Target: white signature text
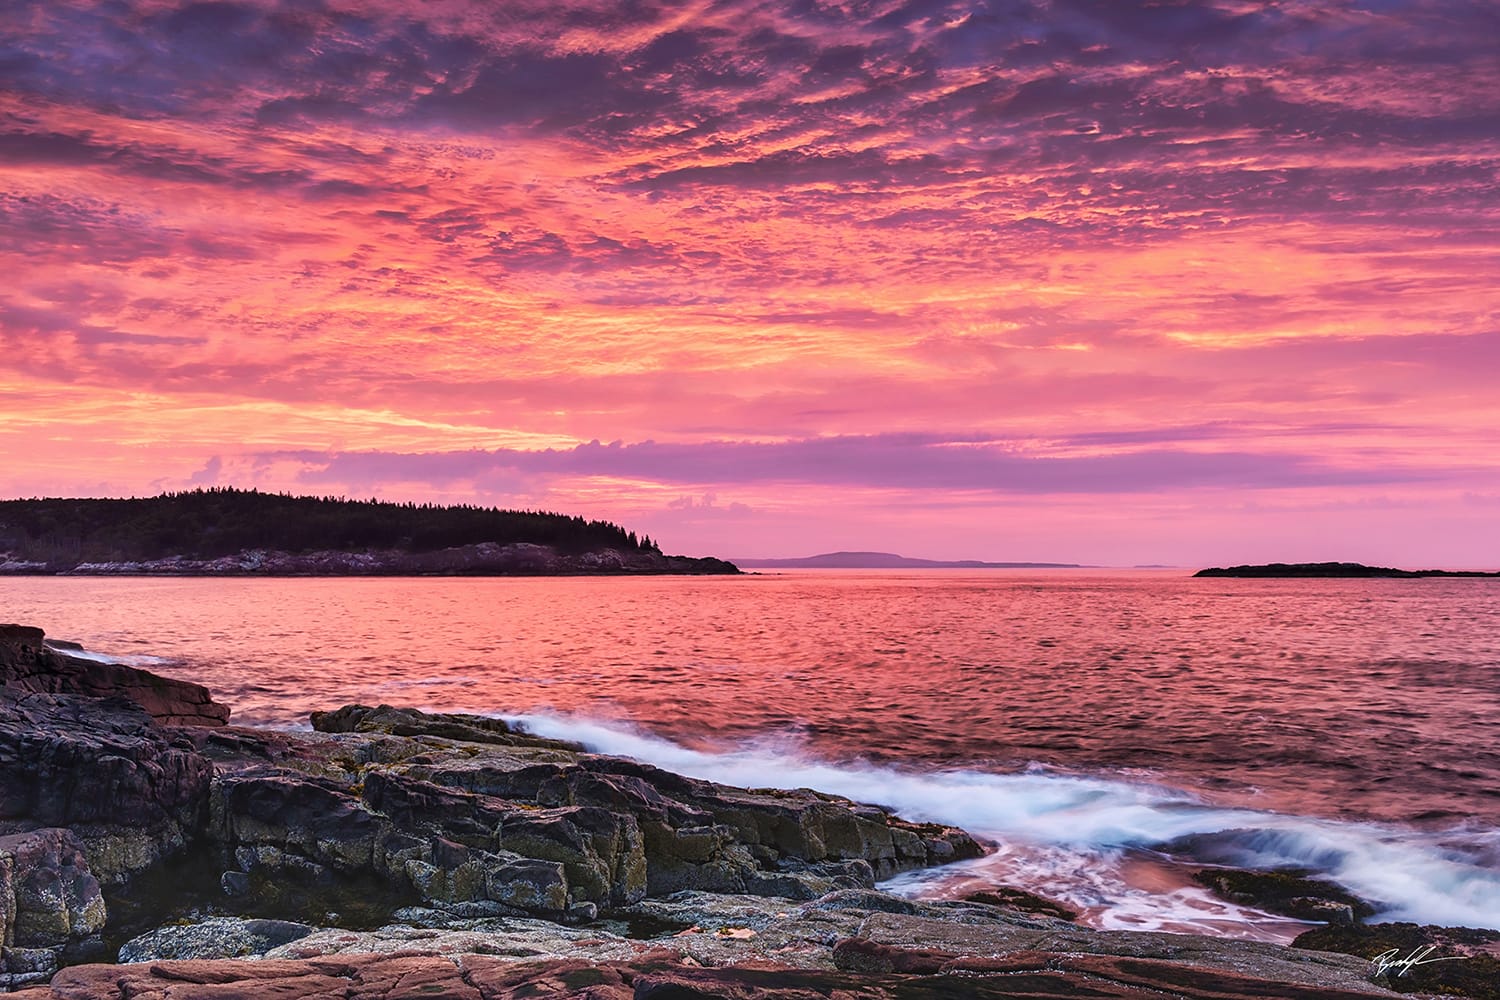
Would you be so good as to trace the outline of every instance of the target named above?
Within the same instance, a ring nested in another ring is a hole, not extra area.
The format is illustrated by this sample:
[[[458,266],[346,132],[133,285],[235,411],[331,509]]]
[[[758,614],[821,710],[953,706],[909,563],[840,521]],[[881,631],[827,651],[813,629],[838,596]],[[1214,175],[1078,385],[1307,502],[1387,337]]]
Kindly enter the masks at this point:
[[[1375,956],[1371,960],[1374,965],[1374,976],[1386,973],[1397,976],[1409,971],[1416,966],[1446,961],[1460,960],[1463,956],[1428,957],[1437,947],[1429,945],[1415,949],[1405,958],[1400,957],[1400,949],[1394,948]]]

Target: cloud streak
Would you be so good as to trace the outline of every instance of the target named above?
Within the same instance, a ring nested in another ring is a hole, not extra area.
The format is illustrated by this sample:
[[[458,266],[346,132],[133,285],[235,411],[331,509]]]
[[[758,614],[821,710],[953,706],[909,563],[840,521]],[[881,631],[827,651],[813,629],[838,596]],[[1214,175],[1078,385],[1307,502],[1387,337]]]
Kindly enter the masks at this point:
[[[690,444],[591,442],[568,449],[467,451],[424,454],[365,452],[319,455],[308,452],[267,455],[267,459],[292,459],[308,464],[298,480],[310,484],[399,481],[443,486],[502,473],[553,478],[600,477],[708,488],[749,484],[790,484],[917,491],[975,491],[1002,494],[1112,494],[1186,489],[1382,485],[1417,482],[1432,478],[1432,471],[1395,467],[1338,469],[1316,455],[1151,448],[1097,455],[1026,454],[1015,441],[948,440],[922,435],[876,435],[759,443],[718,441]],[[1174,436],[1192,437],[1191,429]]]

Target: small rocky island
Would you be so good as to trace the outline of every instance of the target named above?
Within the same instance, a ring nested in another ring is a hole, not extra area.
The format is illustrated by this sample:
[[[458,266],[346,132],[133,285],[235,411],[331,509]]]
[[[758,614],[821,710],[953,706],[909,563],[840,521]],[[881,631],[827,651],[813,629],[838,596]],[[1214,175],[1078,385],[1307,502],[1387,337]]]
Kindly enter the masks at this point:
[[[1344,562],[1321,562],[1317,563],[1278,563],[1206,568],[1195,573],[1194,577],[1217,578],[1369,578],[1500,577],[1500,572],[1438,570],[1434,569],[1408,570]]]
[[[558,514],[461,505],[453,506],[272,494],[229,487],[164,494],[145,499],[40,499],[0,501],[0,574],[25,575],[322,576],[593,575],[737,574],[739,568],[722,559],[665,555],[652,539],[608,522]]]
[[[81,656],[36,628],[0,624],[0,987],[28,1000],[397,998],[627,1000],[1039,998],[1348,1000],[1396,996],[1388,987],[1494,997],[1500,963],[1486,954],[1500,934],[1360,922],[1371,910],[1328,884],[1279,873],[1212,874],[1204,883],[1237,900],[1332,921],[1309,947],[1081,928],[1063,907],[1016,890],[992,890],[962,901],[918,902],[876,891],[875,882],[900,871],[977,857],[985,848],[962,830],[904,820],[885,809],[815,792],[732,788],[527,734],[491,718],[358,705],[313,714],[311,733],[238,728],[204,687]],[[1378,975],[1369,959],[1394,939],[1464,959]]]

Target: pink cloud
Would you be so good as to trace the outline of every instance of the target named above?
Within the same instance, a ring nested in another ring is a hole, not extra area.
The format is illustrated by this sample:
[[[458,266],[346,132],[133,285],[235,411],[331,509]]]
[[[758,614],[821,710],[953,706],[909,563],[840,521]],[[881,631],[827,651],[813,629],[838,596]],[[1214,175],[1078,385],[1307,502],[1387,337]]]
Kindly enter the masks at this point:
[[[1,387],[0,490],[141,489],[212,473],[293,487],[301,475],[447,497],[467,488],[597,514],[600,502],[730,545],[710,524],[757,533],[837,531],[852,548],[902,522],[934,548],[991,535],[931,513],[989,498],[1068,538],[1067,522],[1120,524],[1071,500],[1083,494],[1151,523],[1159,510],[1192,520],[1196,538],[1298,518],[1359,540],[1376,526],[1448,518],[1451,495],[1493,493],[1500,243],[1500,83],[1488,10],[1420,0],[1376,7],[1004,0],[976,5],[915,0],[866,15],[855,8],[766,4],[471,3],[294,5],[271,0],[22,3],[0,31]],[[755,510],[750,521],[671,504],[686,492]],[[859,515],[833,526],[814,512],[843,490]],[[1237,491],[1263,505],[1253,514],[1205,496]],[[1274,536],[1303,546],[1318,533],[1290,529]],[[1387,490],[1391,507],[1360,505]]]

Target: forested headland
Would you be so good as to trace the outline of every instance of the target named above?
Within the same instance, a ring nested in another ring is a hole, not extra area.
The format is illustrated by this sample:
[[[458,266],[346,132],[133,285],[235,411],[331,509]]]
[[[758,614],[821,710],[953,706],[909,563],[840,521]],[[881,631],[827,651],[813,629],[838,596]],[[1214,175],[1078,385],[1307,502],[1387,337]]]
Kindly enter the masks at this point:
[[[289,555],[374,552],[415,556],[484,546],[484,552],[525,547],[529,559],[519,572],[550,572],[534,554],[540,546],[563,561],[563,571],[610,572],[597,558],[584,565],[571,557],[608,553],[607,564],[634,566],[623,572],[733,572],[733,568],[649,568],[664,560],[682,559],[663,556],[656,542],[611,522],[549,512],[513,510],[465,504],[453,505],[290,495],[226,487],[167,493],[149,498],[113,499],[42,498],[0,501],[0,560],[13,572],[119,571],[108,567],[173,560],[197,564],[266,552]],[[446,567],[426,558],[416,572],[486,572],[485,566]],[[402,568],[380,564],[369,568],[375,572],[403,572]],[[720,560],[687,560],[692,563],[716,563]],[[292,572],[318,572],[294,567]]]

